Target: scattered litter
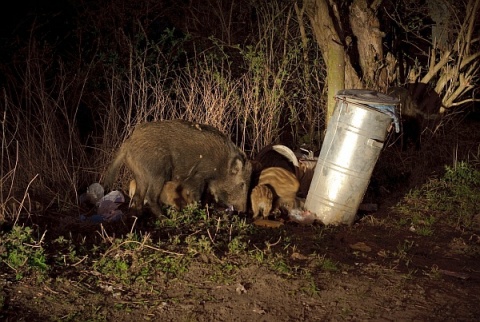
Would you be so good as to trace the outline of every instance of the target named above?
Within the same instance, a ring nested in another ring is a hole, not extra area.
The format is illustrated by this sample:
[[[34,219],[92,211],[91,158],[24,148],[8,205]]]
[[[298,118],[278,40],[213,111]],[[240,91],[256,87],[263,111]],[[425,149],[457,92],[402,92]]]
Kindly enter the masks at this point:
[[[288,216],[290,220],[298,223],[307,225],[308,224],[312,224],[316,219],[316,218],[315,214],[307,210],[298,209],[294,209],[289,212]]]
[[[104,188],[98,183],[93,183],[87,188],[87,192],[81,195],[79,198],[80,205],[96,205],[99,200],[104,196]]]
[[[124,203],[125,201],[125,197],[122,192],[118,191],[119,190],[114,190],[109,193],[101,198],[98,205],[99,207],[100,208],[103,202],[109,201],[115,203]]]
[[[317,161],[317,158],[314,157],[314,152],[311,150],[304,148],[301,147],[300,150],[300,152],[296,153],[295,154],[299,160],[300,162],[300,159],[311,160]]]
[[[96,212],[93,216],[88,216],[84,214],[80,215],[80,221],[88,221],[97,223],[106,222],[110,222],[120,220],[123,215],[123,212],[117,208],[125,202],[125,197],[122,192],[116,190],[104,195],[104,188],[98,183],[94,183],[87,188],[87,192],[81,195],[79,199],[81,206],[91,205],[96,208]]]

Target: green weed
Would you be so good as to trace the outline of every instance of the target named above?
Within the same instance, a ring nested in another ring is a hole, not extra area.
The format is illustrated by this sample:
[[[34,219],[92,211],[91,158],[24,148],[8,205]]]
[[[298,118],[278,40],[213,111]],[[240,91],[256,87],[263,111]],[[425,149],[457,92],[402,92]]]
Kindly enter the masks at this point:
[[[278,255],[271,257],[270,264],[270,268],[278,273],[290,276],[292,273],[292,269],[283,256],[279,255]]]
[[[335,272],[333,271],[338,271],[338,268],[337,263],[336,263],[330,259],[326,258],[323,258],[321,266],[322,270],[326,271]]]
[[[213,247],[212,243],[210,239],[204,235],[202,235],[198,237],[194,235],[191,235],[186,237],[185,242],[187,245],[188,249],[188,253],[194,255],[201,253],[205,254],[212,253]]]
[[[393,252],[392,256],[397,258],[398,262],[404,262],[407,267],[408,267],[411,261],[411,257],[409,253],[412,248],[414,247],[415,243],[414,241],[404,240],[403,242],[399,242],[397,246],[397,250]]]
[[[162,272],[165,279],[179,276],[187,270],[187,265],[188,261],[185,261],[183,254],[170,252],[162,249],[152,243],[149,235],[141,236],[134,234],[130,234],[125,238],[113,239],[111,245],[101,257],[100,259],[94,262],[93,269],[98,272],[103,280],[107,280],[115,284],[119,283],[126,286],[130,286],[134,285],[141,286],[148,286],[148,281]]]
[[[303,277],[308,281],[306,286],[302,287],[302,291],[309,296],[318,296],[320,292],[320,290],[315,280],[310,271],[306,269],[303,269],[302,272]]]
[[[236,236],[236,237],[232,239],[232,240],[228,245],[229,253],[232,254],[239,254],[243,252],[247,249],[247,243],[242,240],[244,238],[241,236]]]
[[[418,235],[427,237],[428,236],[432,236],[434,234],[434,230],[429,227],[421,226],[417,228],[416,227],[415,231]]]
[[[14,226],[10,232],[1,234],[0,243],[0,266],[4,265],[15,273],[15,278],[19,280],[32,273],[36,273],[37,278],[41,280],[45,278],[49,270],[43,246],[43,238],[45,234],[38,240],[33,237],[34,231],[29,227]]]

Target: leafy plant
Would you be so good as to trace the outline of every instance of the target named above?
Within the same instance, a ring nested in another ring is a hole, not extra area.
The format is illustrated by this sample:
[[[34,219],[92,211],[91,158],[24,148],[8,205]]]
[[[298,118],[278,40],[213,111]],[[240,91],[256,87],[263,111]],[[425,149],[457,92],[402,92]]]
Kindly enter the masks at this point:
[[[392,256],[397,258],[398,262],[404,262],[407,267],[408,267],[411,261],[410,254],[409,256],[409,251],[414,247],[415,243],[414,241],[406,240],[402,241],[404,242],[399,242],[397,246],[397,250],[393,252]]]
[[[147,286],[147,281],[160,273],[164,273],[165,278],[173,276],[178,276],[186,271],[186,262],[184,261],[183,254],[171,252],[160,248],[152,243],[149,233],[143,236],[131,233],[124,238],[118,238],[111,240],[111,244],[101,257],[100,259],[94,262],[93,269],[98,272],[103,280],[107,280],[114,284],[120,284],[126,287],[136,285],[138,286],[143,285]]]
[[[0,243],[0,264],[3,264],[15,273],[15,278],[19,280],[32,273],[37,273],[37,278],[40,280],[46,277],[49,270],[43,246],[43,237],[38,241],[33,237],[34,231],[29,227],[14,226],[10,232],[1,234]]]
[[[309,270],[303,269],[305,270],[302,270],[303,275],[307,281],[307,285],[303,287],[302,286],[302,291],[306,293],[309,296],[318,296],[320,292],[320,290],[314,278]]]
[[[232,240],[228,245],[229,253],[232,254],[239,254],[244,252],[247,248],[247,243],[242,240],[243,239],[242,236],[236,236],[236,237],[232,239]]]

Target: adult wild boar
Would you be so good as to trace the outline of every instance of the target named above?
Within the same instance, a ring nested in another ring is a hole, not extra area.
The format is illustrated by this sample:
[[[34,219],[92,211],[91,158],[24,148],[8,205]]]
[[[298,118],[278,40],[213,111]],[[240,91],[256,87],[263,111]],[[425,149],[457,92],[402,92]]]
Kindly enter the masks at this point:
[[[166,181],[177,181],[189,191],[191,200],[199,201],[205,188],[209,189],[215,200],[239,211],[245,211],[252,167],[245,154],[228,138],[218,130],[211,126],[180,120],[168,120],[140,124],[136,126],[132,134],[121,146],[106,173],[105,183],[106,189],[111,189],[121,166],[125,163],[128,168],[132,171],[136,182],[136,189],[133,198],[133,205],[137,210],[141,210],[145,197],[154,214],[161,216],[161,210],[159,206],[161,193]]]
[[[442,101],[436,92],[430,89],[422,83],[416,83],[408,85],[408,88],[400,87],[392,87],[387,89],[387,94],[400,100],[399,106],[401,119],[401,131],[400,140],[403,151],[407,149],[410,143],[413,143],[416,150],[421,149],[421,138],[425,128],[435,128],[441,116],[440,112],[442,108]]]

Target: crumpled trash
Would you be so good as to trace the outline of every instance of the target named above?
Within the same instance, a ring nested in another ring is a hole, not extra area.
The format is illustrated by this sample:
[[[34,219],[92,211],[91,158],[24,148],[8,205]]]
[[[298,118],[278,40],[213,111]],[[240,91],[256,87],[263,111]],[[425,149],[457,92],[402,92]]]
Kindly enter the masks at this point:
[[[115,190],[104,196],[98,203],[97,214],[103,217],[105,221],[112,221],[119,220],[123,214],[122,210],[116,209],[125,202],[125,197],[122,192]]]
[[[93,204],[96,208],[96,214],[88,217],[84,214],[80,215],[80,221],[89,221],[97,223],[106,222],[110,222],[119,220],[123,217],[123,212],[118,207],[125,202],[125,197],[122,192],[116,190],[112,191],[106,195],[104,195],[104,189],[99,183],[94,183],[87,188],[87,192],[80,196],[80,204]]]
[[[89,205],[91,206],[96,205],[99,200],[103,197],[104,197],[104,190],[103,186],[98,183],[93,183],[88,187],[86,192],[79,197],[80,206],[81,205]]]
[[[301,224],[305,224],[305,225],[314,223],[316,219],[316,215],[308,210],[306,210],[295,208],[297,209],[293,209],[289,212],[288,216],[290,220]]]

